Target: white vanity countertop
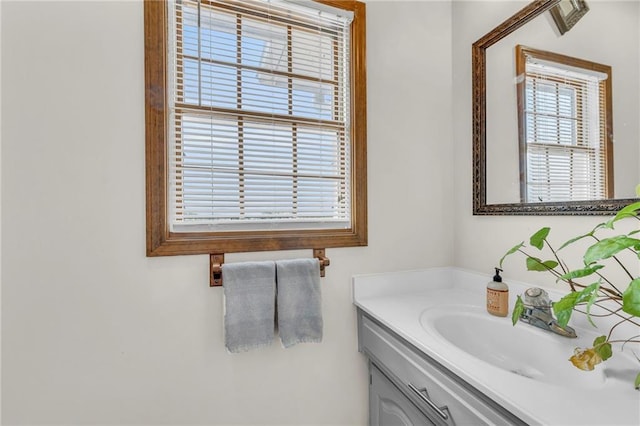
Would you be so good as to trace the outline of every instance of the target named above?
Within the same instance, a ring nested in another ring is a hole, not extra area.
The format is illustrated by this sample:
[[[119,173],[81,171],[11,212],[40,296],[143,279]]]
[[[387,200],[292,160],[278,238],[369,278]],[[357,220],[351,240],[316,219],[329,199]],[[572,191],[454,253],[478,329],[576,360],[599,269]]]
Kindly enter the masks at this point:
[[[425,270],[354,276],[353,281],[353,300],[355,305],[480,391],[529,424],[558,425],[640,425],[640,392],[633,390],[633,380],[640,367],[624,373],[631,378],[626,382],[609,378],[600,386],[585,388],[579,386],[569,387],[548,383],[522,376],[490,364],[472,356],[441,338],[435,338],[421,326],[420,319],[423,310],[436,306],[441,307],[449,305],[471,305],[484,307],[487,283],[493,274],[481,274],[455,268],[434,268]],[[505,279],[510,288],[510,314],[504,321],[511,321],[510,317],[516,296],[531,286],[524,283],[510,282]],[[579,327],[590,327],[582,315],[574,315],[570,324],[575,327],[580,335]],[[579,371],[567,360],[573,354],[569,352],[566,359],[559,359],[558,363],[567,362],[567,368],[574,369],[580,374],[594,373]],[[547,288],[552,300],[557,300],[564,294]],[[544,347],[532,347],[531,351],[544,351]],[[609,360],[595,367],[603,369]],[[532,327],[525,324],[518,324],[517,327]],[[540,329],[539,333],[550,333]],[[618,349],[614,348],[614,359]],[[557,339],[567,339],[558,335]]]

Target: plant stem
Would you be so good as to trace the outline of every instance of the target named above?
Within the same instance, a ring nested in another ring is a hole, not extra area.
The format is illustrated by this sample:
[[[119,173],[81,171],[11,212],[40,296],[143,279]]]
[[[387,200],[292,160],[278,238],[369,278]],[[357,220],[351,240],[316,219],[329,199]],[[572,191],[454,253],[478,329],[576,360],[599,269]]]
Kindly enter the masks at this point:
[[[560,266],[564,274],[567,274],[568,272],[567,268],[565,266],[562,262],[557,253],[546,239],[544,239],[544,241],[553,254],[556,260]],[[569,280],[563,280],[568,283],[571,289],[571,290],[575,292],[575,287],[572,279],[567,279]]]
[[[631,340],[639,337],[640,337],[640,335],[637,335],[630,338],[624,343],[623,344],[621,348],[623,350],[627,342],[632,342],[630,343],[638,342],[635,340]],[[636,355],[636,359],[638,359],[637,357]]]
[[[613,256],[613,258],[620,266],[625,272],[629,277],[632,281],[634,278],[634,277],[623,264],[616,256]],[[611,285],[619,292],[620,292],[612,283]],[[638,255],[637,254],[636,252],[632,250],[634,253],[634,254]]]
[[[625,339],[627,340],[617,339],[619,340],[606,341],[600,344],[594,346],[594,348],[597,347],[601,346],[607,343],[640,343],[640,340]]]
[[[623,293],[619,291],[615,285],[604,276],[600,274],[600,273],[596,271],[595,274],[597,275],[614,289],[612,290],[605,287],[600,287],[601,289],[602,290],[607,292],[613,295],[621,298]]]
[[[606,340],[608,341],[610,339],[613,332],[616,327],[624,322],[625,321],[621,321],[612,326],[610,330],[609,329],[609,334],[607,336]]]
[[[637,321],[632,320],[632,316],[627,317],[619,313],[622,309],[623,308],[619,308],[615,310],[610,309],[605,306],[601,305],[597,302],[596,301],[595,305],[604,310],[609,312],[610,314],[608,315],[614,315],[620,318],[622,320],[619,322],[625,322],[625,321],[640,327],[640,323],[636,322]],[[578,311],[579,312],[587,314],[586,313],[586,312]],[[609,316],[607,315],[601,315],[604,316]]]

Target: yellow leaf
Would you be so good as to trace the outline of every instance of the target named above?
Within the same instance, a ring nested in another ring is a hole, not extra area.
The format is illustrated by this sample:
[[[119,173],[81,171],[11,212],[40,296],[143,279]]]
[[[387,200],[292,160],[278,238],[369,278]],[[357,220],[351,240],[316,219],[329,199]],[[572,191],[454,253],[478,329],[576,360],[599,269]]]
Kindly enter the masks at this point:
[[[575,367],[585,371],[590,371],[594,369],[594,366],[602,362],[602,359],[598,353],[592,348],[586,349],[576,348],[574,351],[574,355],[569,359]]]

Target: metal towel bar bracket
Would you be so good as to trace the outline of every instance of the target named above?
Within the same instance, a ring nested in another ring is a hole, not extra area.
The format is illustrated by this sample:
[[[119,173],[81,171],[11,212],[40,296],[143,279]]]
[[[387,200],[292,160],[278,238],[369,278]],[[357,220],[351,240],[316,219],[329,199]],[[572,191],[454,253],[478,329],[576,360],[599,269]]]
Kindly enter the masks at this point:
[[[223,252],[218,254],[210,254],[210,287],[222,286],[222,265],[224,262],[224,256]]]
[[[222,272],[222,266],[224,263],[224,253],[216,253],[214,254],[210,254],[210,287],[219,287],[223,285]],[[313,257],[318,258],[320,266],[320,276],[325,278],[325,268],[330,265],[330,259],[326,257],[324,248],[320,249],[313,249]]]
[[[325,253],[325,249],[321,249],[313,249],[313,256],[314,258],[318,258],[320,266],[320,275],[321,277],[325,277],[325,268],[329,266],[330,264],[330,259],[326,257]]]

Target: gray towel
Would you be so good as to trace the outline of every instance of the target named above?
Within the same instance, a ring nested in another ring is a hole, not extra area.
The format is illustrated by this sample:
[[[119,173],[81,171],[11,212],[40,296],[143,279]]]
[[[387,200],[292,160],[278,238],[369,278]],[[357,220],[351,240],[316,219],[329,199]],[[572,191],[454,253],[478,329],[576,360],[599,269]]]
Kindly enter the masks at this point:
[[[275,334],[275,264],[272,260],[264,262],[250,262],[222,264],[222,272],[225,302],[225,347],[232,353],[242,352],[271,344]]]
[[[277,296],[278,328],[282,344],[286,348],[302,342],[322,342],[323,322],[321,308],[320,272],[318,259],[314,258],[305,259],[286,260],[276,261],[276,270],[278,291]]]

